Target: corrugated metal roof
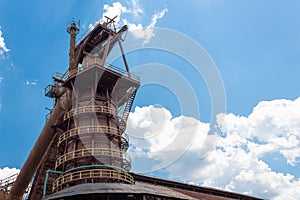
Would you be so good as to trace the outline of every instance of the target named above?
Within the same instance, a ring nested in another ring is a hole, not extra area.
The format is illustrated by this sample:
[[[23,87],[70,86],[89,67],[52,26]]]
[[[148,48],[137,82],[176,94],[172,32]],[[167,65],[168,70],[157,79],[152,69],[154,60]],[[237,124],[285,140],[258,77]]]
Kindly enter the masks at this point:
[[[164,188],[168,188],[179,192],[196,198],[197,199],[208,199],[220,200],[229,199],[250,200],[263,200],[260,198],[246,195],[224,190],[213,188],[201,186],[192,185],[184,183],[166,179],[150,176],[142,174],[132,173],[130,173],[134,178],[136,181],[157,185]]]

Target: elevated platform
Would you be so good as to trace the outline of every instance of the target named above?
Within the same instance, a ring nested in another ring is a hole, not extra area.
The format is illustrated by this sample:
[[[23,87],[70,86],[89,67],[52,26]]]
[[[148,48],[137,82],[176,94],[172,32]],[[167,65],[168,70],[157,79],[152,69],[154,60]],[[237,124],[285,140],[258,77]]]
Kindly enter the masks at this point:
[[[137,87],[140,85],[140,79],[137,75],[127,72],[124,70],[113,65],[107,63],[103,63],[101,59],[99,59],[95,58],[84,66],[82,67],[77,68],[69,73],[68,72],[62,77],[61,78],[65,81],[64,86],[69,88],[71,87],[71,83],[74,83],[76,77],[82,76],[82,78],[87,78],[88,81],[89,76],[87,75],[93,74],[97,72],[101,72],[101,78],[107,78],[104,80],[99,80],[106,83],[107,79],[109,84],[111,81],[122,78],[122,84],[126,85],[127,88],[129,84],[130,85],[133,85]]]

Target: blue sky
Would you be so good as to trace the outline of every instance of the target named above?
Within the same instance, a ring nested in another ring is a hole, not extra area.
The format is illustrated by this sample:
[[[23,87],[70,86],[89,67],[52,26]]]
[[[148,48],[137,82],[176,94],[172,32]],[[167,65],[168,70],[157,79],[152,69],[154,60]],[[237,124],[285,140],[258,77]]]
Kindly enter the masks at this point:
[[[197,161],[194,168],[195,178],[189,173],[176,176],[176,167],[180,169],[181,163],[175,161],[171,167],[162,169],[151,174],[186,182],[190,181],[201,184],[269,198],[283,198],[281,193],[275,192],[276,186],[260,191],[267,183],[258,178],[260,173],[272,180],[287,183],[282,187],[290,191],[291,196],[296,194],[294,189],[300,185],[299,161],[300,153],[300,138],[299,115],[293,111],[298,110],[300,89],[300,58],[300,2],[294,1],[264,0],[238,1],[228,0],[213,1],[207,0],[165,1],[120,0],[118,5],[122,5],[120,25],[124,18],[132,27],[141,25],[144,32],[153,21],[155,15],[159,16],[151,28],[156,27],[166,28],[186,35],[203,47],[216,65],[224,84],[226,96],[226,123],[223,129],[227,136],[220,140],[219,148],[227,154],[232,147],[236,155],[250,156],[249,151],[254,150],[251,156],[261,168],[257,169],[251,164],[242,167],[238,165],[239,173],[225,178],[221,173],[218,177],[210,178],[203,175],[196,169],[206,170],[206,168],[197,167],[199,163],[209,167],[208,160]],[[69,36],[65,31],[67,23],[73,18],[81,22],[81,34],[91,24],[102,16],[103,12],[108,12],[108,7],[117,8],[116,1],[62,1],[20,1],[2,0],[0,4],[0,84],[0,131],[1,135],[0,156],[0,167],[21,168],[45,121],[45,115],[49,112],[43,108],[52,106],[52,101],[44,96],[43,91],[45,86],[51,82],[51,76],[56,72],[65,72],[68,65],[68,54]],[[135,110],[129,121],[133,123],[143,120],[149,110],[153,109],[169,120],[166,127],[173,126],[180,117],[191,117],[203,126],[203,132],[210,120],[211,101],[209,92],[202,77],[196,75],[191,66],[186,60],[166,52],[149,50],[133,53],[128,54],[128,61],[131,67],[149,63],[158,63],[167,65],[187,78],[196,95],[200,108],[200,116],[195,115],[189,109],[182,113],[179,108],[180,103],[172,92],[158,85],[146,85],[141,87],[134,103],[141,110]],[[251,177],[251,171],[258,176],[251,182],[239,182],[241,177]],[[226,165],[232,165],[227,159],[216,170],[227,172]],[[146,141],[147,150],[154,152],[156,147],[152,141]],[[268,130],[263,124],[260,120],[269,120],[273,128]],[[243,147],[229,146],[230,141],[235,141]],[[213,151],[211,159],[217,158],[219,151]],[[264,130],[270,137],[264,138],[257,133],[264,134]],[[151,105],[161,105],[152,109]],[[147,124],[147,131],[152,130]],[[289,159],[289,154],[296,155]],[[187,154],[183,160],[192,155]],[[239,154],[240,150],[247,153]],[[149,160],[157,158],[150,156]],[[284,141],[281,146],[279,141]],[[260,188],[254,186],[260,184]],[[289,174],[294,178],[289,178]]]

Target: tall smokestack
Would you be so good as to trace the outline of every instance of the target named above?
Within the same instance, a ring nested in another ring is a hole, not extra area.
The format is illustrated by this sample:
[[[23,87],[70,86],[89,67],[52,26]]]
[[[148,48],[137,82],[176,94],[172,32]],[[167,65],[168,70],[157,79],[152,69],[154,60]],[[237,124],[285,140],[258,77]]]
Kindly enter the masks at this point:
[[[76,36],[79,31],[79,26],[73,21],[68,25],[67,30],[67,31],[70,35],[70,41],[69,58],[69,75],[70,77],[73,73],[74,75],[75,69],[78,67],[74,65],[76,65],[75,54]]]

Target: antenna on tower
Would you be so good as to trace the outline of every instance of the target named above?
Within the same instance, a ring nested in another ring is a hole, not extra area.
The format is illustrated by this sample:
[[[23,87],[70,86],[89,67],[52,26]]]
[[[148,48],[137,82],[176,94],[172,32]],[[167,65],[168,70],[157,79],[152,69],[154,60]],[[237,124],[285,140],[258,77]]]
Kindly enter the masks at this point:
[[[110,18],[106,16],[104,16],[106,19],[106,21],[102,24],[107,27],[111,25],[113,26],[109,28],[113,29],[116,33],[116,24],[114,23],[116,23],[115,19],[119,16],[116,15],[115,17],[111,18]]]

